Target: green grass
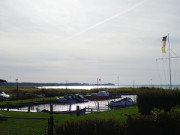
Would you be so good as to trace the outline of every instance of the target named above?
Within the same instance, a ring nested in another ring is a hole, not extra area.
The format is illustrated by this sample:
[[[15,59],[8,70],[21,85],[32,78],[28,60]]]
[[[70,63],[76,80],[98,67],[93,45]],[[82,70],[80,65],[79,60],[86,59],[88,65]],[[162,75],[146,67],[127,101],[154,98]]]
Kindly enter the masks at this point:
[[[115,119],[121,122],[123,122],[127,119],[127,115],[129,115],[138,114],[138,110],[137,107],[129,107],[127,108],[123,108],[115,110],[108,111],[104,112],[98,112],[90,114],[82,115],[78,117],[79,116],[73,115],[63,115],[65,116],[61,115],[54,115],[54,117],[60,125],[61,124],[65,122],[65,121],[76,120],[92,119]]]
[[[24,119],[26,120],[22,119],[17,120],[15,119],[10,119],[7,121],[0,121],[0,129],[1,133],[0,134],[3,135],[43,135],[47,133],[47,126],[48,128],[47,120],[30,120]]]
[[[46,97],[44,98],[37,98],[29,99],[19,100],[5,101],[0,101],[0,105],[9,104],[7,103],[11,104],[22,103],[28,102],[41,101],[46,100],[44,101],[49,100],[54,100],[57,98],[55,97]]]
[[[44,135],[45,133],[45,129],[47,132],[47,127],[48,125],[47,120],[37,120],[31,119],[33,120],[15,119],[9,119],[6,121],[0,121],[0,127],[1,135],[30,135],[34,134],[33,135],[39,134],[37,135]],[[128,115],[138,114],[138,110],[137,107],[127,107],[129,108],[124,108],[105,112],[95,113],[78,116],[74,115],[64,114],[53,114],[54,118],[54,124],[57,125],[62,124],[67,121],[73,121],[89,119],[115,119],[121,122],[127,121],[126,120]],[[34,113],[18,112],[14,112],[0,111],[0,114],[3,114],[4,116],[21,117],[45,117],[49,118],[50,115],[47,113]]]

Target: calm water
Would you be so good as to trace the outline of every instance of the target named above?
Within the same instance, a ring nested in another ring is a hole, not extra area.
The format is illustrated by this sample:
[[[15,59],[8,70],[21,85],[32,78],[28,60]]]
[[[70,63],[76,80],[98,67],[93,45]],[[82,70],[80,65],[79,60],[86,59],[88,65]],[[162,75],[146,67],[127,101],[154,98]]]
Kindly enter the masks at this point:
[[[124,88],[132,87],[136,88],[141,87],[156,87],[160,88],[169,89],[169,86],[167,85],[134,85],[136,86],[129,85],[125,85],[117,86],[113,85],[109,86],[99,86],[95,85],[97,86],[93,85],[95,86],[66,86],[68,87],[64,86],[46,86],[38,87],[38,88],[53,89],[75,89],[90,90],[96,88],[121,88],[126,87]],[[173,85],[173,87],[172,85],[173,89],[178,89],[176,88],[180,89],[180,85]]]
[[[73,110],[71,111],[76,110],[76,106],[78,106],[82,109],[86,107],[87,108],[96,108],[96,109],[98,108],[98,104],[99,104],[99,108],[102,109],[108,109],[108,106],[107,106],[110,101],[116,101],[126,97],[130,97],[133,101],[136,101],[136,95],[122,95],[122,97],[117,99],[106,100],[100,101],[90,101],[83,103],[76,103],[71,105],[71,110]],[[69,109],[69,105],[67,104],[53,104],[53,111],[68,111]],[[48,110],[50,110],[50,105],[48,104],[44,104],[46,105],[40,105],[34,106],[31,108],[31,112],[37,112],[36,109],[37,108],[41,111],[45,109]],[[26,112],[28,111],[28,107],[24,107],[24,108],[19,109],[21,110],[14,109],[10,109],[10,111],[21,111]]]

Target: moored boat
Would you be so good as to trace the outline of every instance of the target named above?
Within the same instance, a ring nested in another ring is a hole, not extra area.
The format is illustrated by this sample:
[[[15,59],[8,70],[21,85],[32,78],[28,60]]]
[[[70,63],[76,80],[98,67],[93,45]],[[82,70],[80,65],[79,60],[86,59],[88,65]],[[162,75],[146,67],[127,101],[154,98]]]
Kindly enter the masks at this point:
[[[64,97],[56,98],[56,100],[58,103],[62,103],[66,104],[71,103],[76,103],[75,95],[73,94],[66,94],[68,95],[64,95]]]
[[[0,91],[0,98],[10,98],[10,95],[5,93],[4,91]]]
[[[84,98],[81,94],[75,94],[76,103],[77,103],[81,102],[79,103],[84,102],[88,102],[88,99]]]
[[[124,107],[136,105],[136,102],[134,101],[130,98],[127,97],[120,100],[116,101],[111,101],[109,105],[111,107]]]
[[[90,95],[86,95],[86,98],[90,100],[103,100],[110,99],[111,98],[111,94],[107,91],[100,91],[97,93],[93,93]]]
[[[64,95],[64,97],[57,98],[56,100],[58,103],[62,103],[66,104],[71,103],[75,103],[88,102],[88,99],[84,98],[81,94],[74,94],[76,95],[72,94],[66,94],[68,95]]]

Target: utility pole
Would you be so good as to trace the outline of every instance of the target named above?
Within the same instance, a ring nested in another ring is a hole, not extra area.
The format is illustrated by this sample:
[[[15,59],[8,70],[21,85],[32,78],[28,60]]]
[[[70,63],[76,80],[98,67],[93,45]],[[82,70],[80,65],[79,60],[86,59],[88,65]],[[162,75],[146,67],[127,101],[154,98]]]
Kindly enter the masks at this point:
[[[16,89],[18,93],[18,79],[16,79]]]
[[[152,79],[150,79],[151,83],[151,88],[152,86]]]
[[[134,87],[135,81],[133,79],[133,89]]]
[[[66,89],[67,91],[68,81],[68,80],[64,81],[66,82]]]
[[[118,87],[119,85],[119,76],[117,77],[118,81]]]

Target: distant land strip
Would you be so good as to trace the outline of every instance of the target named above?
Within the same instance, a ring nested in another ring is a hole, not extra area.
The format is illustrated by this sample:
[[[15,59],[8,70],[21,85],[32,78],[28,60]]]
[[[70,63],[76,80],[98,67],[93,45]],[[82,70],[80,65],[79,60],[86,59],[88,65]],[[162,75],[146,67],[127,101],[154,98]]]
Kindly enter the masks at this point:
[[[96,84],[82,83],[40,83],[26,82],[19,82],[18,81],[18,86],[67,86],[65,85],[72,86],[91,86],[98,85]],[[0,83],[0,86],[16,86],[17,84],[16,82],[9,82],[5,83]],[[110,86],[114,86],[116,84],[110,83],[105,83],[103,84],[98,84],[100,86],[108,86],[106,85]]]

